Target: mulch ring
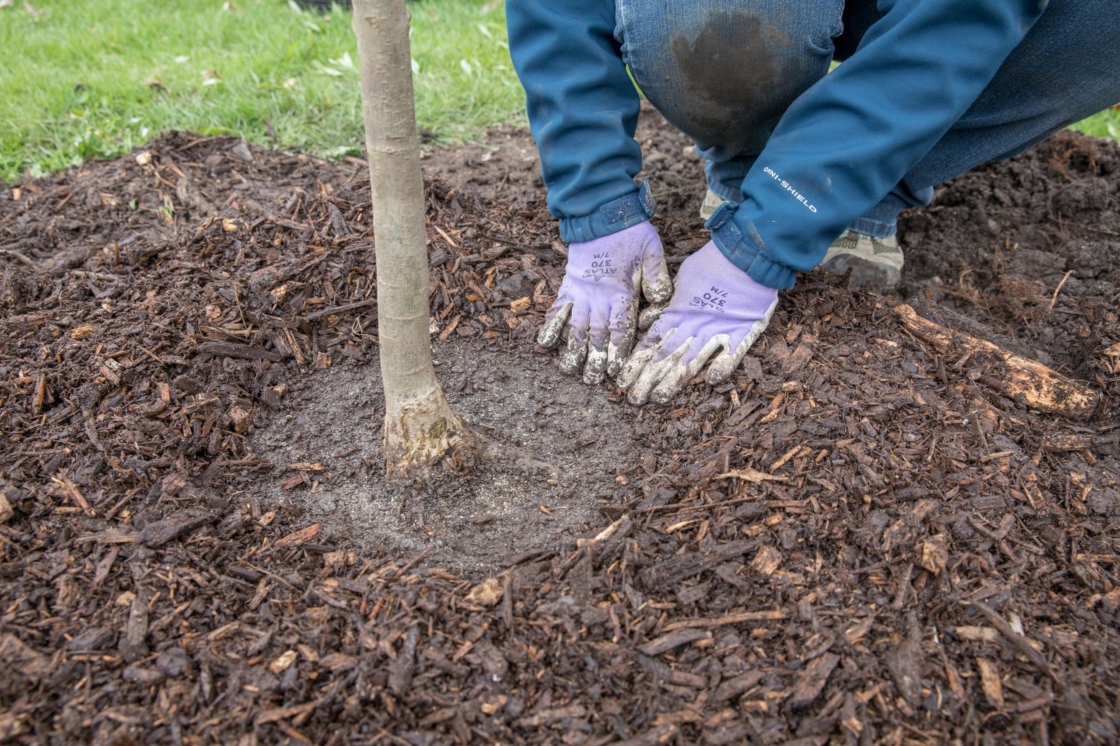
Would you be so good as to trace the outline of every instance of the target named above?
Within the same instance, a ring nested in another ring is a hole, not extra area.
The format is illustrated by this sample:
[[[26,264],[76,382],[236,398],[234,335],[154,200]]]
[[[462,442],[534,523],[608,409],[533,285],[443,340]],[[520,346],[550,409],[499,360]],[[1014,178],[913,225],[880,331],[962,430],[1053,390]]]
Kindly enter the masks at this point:
[[[733,381],[718,387],[694,386],[669,407],[642,409],[634,429],[644,455],[602,478],[632,491],[626,501],[601,503],[602,520],[579,541],[543,548],[482,578],[328,539],[288,500],[264,504],[253,495],[273,467],[247,448],[246,433],[301,406],[285,393],[319,369],[366,365],[376,347],[375,281],[365,165],[265,152],[231,139],[168,134],[125,159],[88,165],[0,192],[2,300],[0,489],[13,514],[0,517],[0,738],[20,743],[684,743],[1115,743],[1120,737],[1120,597],[1117,285],[1117,147],[1071,135],[946,187],[954,201],[908,216],[903,239],[917,272],[911,294],[974,324],[969,334],[1007,340],[1090,384],[1104,399],[1090,418],[1077,421],[1035,411],[998,388],[999,368],[981,356],[940,353],[902,326],[888,299],[849,291],[841,280],[813,272],[785,297],[771,325]],[[519,353],[532,350],[534,330],[560,282],[564,261],[525,133],[504,129],[481,145],[427,156],[432,313],[438,336]],[[662,196],[659,224],[674,265],[706,240],[697,217],[701,170],[686,141],[653,116],[641,122],[650,180]],[[978,245],[975,267],[952,274],[917,257],[965,234]],[[1047,257],[1015,255],[1013,245],[1063,258],[1058,292]],[[292,481],[293,494],[329,478],[329,468]]]

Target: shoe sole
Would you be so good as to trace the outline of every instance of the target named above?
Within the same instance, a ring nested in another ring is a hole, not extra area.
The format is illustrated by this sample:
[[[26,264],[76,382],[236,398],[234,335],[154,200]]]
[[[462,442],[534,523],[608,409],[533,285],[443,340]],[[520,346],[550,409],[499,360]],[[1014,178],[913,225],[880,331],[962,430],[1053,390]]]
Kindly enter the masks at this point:
[[[849,284],[853,287],[880,290],[892,289],[899,284],[901,277],[901,270],[886,264],[868,261],[852,254],[840,254],[829,259],[821,265],[825,270],[835,274],[842,275],[850,269]]]

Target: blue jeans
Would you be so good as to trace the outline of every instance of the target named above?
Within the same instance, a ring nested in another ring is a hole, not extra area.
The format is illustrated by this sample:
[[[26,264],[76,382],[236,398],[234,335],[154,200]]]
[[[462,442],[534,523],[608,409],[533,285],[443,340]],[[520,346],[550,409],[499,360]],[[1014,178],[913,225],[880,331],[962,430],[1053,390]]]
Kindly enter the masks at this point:
[[[698,152],[705,158],[708,187],[727,202],[743,202],[740,186],[789,104],[826,74],[831,62],[856,54],[862,35],[881,16],[875,0],[664,0],[658,3],[616,0],[616,34],[637,85],[669,122],[694,139]],[[1052,133],[1120,101],[1120,6],[1107,0],[1054,0],[989,84],[961,118],[880,203],[851,224],[851,229],[880,238],[894,234],[901,210],[930,203],[934,186],[981,164],[1008,158],[1049,137]]]

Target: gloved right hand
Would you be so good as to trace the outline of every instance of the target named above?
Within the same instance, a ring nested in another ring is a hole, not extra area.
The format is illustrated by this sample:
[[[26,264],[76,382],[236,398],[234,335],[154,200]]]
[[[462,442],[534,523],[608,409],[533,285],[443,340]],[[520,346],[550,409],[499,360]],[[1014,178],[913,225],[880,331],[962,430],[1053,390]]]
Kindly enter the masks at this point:
[[[629,389],[628,401],[639,406],[650,400],[664,405],[683,388],[715,354],[706,374],[707,382],[713,385],[727,380],[738,366],[753,343],[766,328],[778,301],[778,291],[759,284],[726,258],[714,242],[710,242],[685,260],[678,271],[674,298],[647,333],[623,368],[618,381],[620,388]]]
[[[570,243],[565,275],[557,299],[547,313],[538,337],[540,346],[552,348],[560,342],[563,331],[567,327],[567,344],[560,361],[561,372],[573,374],[583,368],[583,380],[590,384],[600,383],[606,376],[615,376],[631,349],[638,327],[639,286],[647,299],[658,311],[672,296],[672,285],[658,233],[648,220],[616,233],[590,241]]]

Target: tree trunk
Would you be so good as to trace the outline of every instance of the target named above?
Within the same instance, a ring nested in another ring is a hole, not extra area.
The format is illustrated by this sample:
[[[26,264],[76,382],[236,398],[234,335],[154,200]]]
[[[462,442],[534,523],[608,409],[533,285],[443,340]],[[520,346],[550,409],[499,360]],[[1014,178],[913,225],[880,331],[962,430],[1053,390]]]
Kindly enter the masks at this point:
[[[409,35],[409,17],[404,0],[354,0],[353,25],[357,38],[373,207],[377,277],[378,332],[386,409],[383,443],[386,471],[400,476],[436,464],[448,450],[472,439],[460,419],[453,413],[436,378],[432,362],[429,325],[428,280],[424,196],[415,119]]]

